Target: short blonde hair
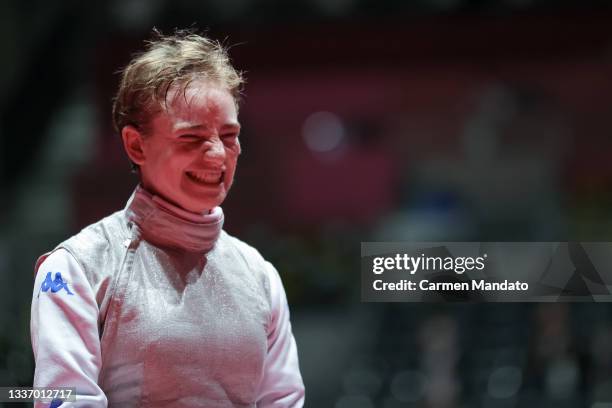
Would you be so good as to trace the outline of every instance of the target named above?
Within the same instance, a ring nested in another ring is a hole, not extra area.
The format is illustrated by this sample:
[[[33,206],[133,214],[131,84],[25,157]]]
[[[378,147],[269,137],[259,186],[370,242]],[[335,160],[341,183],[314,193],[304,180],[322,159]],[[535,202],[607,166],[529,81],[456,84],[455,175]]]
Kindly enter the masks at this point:
[[[238,104],[244,82],[242,74],[231,65],[227,51],[219,42],[197,34],[191,30],[178,30],[172,35],[166,36],[154,29],[154,38],[148,41],[144,51],[136,55],[122,71],[119,88],[113,103],[113,124],[116,131],[120,133],[125,126],[132,125],[146,134],[152,116],[164,108],[168,92],[173,85],[181,86],[183,91],[194,79],[206,79],[220,84],[230,92]]]

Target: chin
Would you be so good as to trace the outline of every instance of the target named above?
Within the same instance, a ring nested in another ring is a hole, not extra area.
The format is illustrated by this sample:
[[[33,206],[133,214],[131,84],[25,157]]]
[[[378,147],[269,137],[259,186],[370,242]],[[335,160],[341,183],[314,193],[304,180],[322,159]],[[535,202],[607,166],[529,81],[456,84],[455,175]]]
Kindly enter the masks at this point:
[[[178,203],[182,208],[188,211],[196,213],[201,213],[212,209],[222,204],[226,196],[225,191],[211,195],[210,192],[203,194],[196,192],[183,193],[182,196],[183,199]]]

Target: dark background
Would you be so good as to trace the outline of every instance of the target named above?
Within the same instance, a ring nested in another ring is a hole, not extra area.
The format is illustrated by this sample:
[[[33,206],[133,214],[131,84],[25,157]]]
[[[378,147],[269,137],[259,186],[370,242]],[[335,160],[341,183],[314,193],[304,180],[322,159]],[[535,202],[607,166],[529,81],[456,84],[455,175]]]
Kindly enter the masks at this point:
[[[224,206],[227,230],[259,249],[280,271],[288,294],[309,407],[361,408],[380,407],[607,407],[612,400],[612,308],[606,304],[367,304],[359,302],[360,241],[612,241],[612,122],[612,7],[608,1],[532,0],[305,0],[288,2],[277,0],[136,0],[96,1],[5,1],[0,4],[0,192],[0,385],[31,385],[33,366],[28,327],[35,258],[93,221],[122,207],[136,183],[111,124],[110,108],[120,69],[156,27],[168,33],[174,28],[196,27],[228,45],[234,65],[245,72],[248,81],[240,114],[243,150],[234,187]]]

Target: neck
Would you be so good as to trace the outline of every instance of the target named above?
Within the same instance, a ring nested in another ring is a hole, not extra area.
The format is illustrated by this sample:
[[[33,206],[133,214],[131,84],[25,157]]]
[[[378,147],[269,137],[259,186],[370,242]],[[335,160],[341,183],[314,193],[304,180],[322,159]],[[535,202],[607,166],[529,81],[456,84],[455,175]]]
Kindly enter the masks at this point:
[[[126,210],[127,218],[137,225],[141,231],[144,239],[157,246],[182,249],[193,252],[208,252],[214,245],[220,234],[224,219],[222,210],[219,206],[202,213],[194,213],[181,208],[158,196],[152,194],[139,185],[128,203]]]

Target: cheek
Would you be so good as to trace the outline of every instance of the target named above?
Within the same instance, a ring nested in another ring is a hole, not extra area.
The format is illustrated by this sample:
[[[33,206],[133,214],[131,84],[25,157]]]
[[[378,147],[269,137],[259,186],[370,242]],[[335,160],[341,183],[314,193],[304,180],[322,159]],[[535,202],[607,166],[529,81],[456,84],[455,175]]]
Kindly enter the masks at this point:
[[[224,182],[226,189],[229,189],[233,183],[234,178],[237,164],[237,154],[228,154],[226,161],[226,176]]]
[[[233,174],[235,171],[237,164],[238,156],[238,152],[234,151],[229,151],[227,154],[226,166],[229,171]]]
[[[160,166],[173,173],[181,173],[192,163],[194,159],[194,155],[188,152],[181,149],[168,149],[160,158]]]
[[[150,183],[158,186],[158,188],[166,190],[172,190],[178,187],[184,174],[184,170],[188,159],[183,155],[174,154],[169,149],[165,152],[157,156],[155,161],[149,166],[148,176]]]

